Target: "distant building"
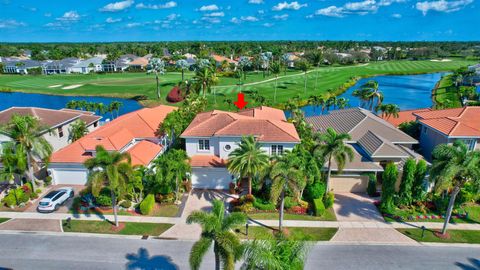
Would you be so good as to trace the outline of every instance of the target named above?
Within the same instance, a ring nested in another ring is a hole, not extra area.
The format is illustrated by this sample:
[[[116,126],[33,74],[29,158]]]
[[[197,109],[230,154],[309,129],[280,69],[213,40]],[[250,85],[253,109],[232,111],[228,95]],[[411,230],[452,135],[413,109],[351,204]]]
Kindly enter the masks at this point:
[[[28,70],[34,68],[38,68],[42,66],[42,63],[38,61],[32,60],[12,60],[4,59],[6,60],[2,60],[2,64],[4,65],[3,70],[4,73],[13,74],[29,74]]]
[[[132,54],[127,54],[119,57],[117,60],[113,61],[104,60],[102,64],[102,70],[105,72],[121,72],[127,70],[129,67],[129,63],[140,57]]]
[[[66,59],[58,60],[48,60],[44,62],[42,69],[43,69],[43,73],[47,75],[56,74],[69,74],[72,72],[71,68],[80,62],[80,59],[76,58],[64,58]]]
[[[469,71],[474,72],[478,75],[480,75],[480,62],[479,64],[473,65],[468,67],[468,69]]]
[[[91,72],[97,72],[102,71],[102,63],[104,59],[105,58],[99,57],[94,57],[78,62],[70,68],[70,72],[74,73],[78,73],[87,74]]]

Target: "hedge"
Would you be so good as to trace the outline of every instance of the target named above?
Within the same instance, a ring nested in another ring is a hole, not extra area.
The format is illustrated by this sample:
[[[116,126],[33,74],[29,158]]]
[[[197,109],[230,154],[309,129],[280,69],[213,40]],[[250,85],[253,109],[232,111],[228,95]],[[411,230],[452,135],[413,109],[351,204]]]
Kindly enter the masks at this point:
[[[148,194],[144,200],[140,203],[140,210],[141,214],[146,215],[150,214],[150,213],[153,209],[155,203],[155,199],[153,194]]]
[[[256,209],[264,211],[272,211],[276,210],[276,207],[274,203],[268,202],[265,203],[258,199],[255,199],[253,203],[253,205]]]
[[[325,206],[322,200],[322,198],[318,198],[313,200],[314,207],[314,211],[316,216],[322,216],[325,212]]]
[[[324,204],[326,209],[328,209],[332,207],[334,203],[334,193],[332,192],[328,192],[327,195],[326,199],[325,197],[325,202]]]

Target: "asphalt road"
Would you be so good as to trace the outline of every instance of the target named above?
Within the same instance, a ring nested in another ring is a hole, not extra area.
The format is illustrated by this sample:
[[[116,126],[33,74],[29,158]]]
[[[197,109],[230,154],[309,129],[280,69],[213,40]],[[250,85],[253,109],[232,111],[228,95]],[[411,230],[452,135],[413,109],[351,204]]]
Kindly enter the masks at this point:
[[[89,270],[102,269],[137,269],[141,270],[162,269],[188,269],[188,256],[190,248],[193,242],[188,241],[124,239],[77,236],[53,236],[33,234],[0,234],[0,269],[47,269],[51,270],[60,269],[85,269]],[[350,270],[361,269],[451,269],[480,270],[480,248],[466,247],[391,246],[355,245],[351,246],[341,245],[320,244],[313,246],[308,259],[306,269],[346,269]],[[213,269],[213,252],[205,258],[202,269]]]

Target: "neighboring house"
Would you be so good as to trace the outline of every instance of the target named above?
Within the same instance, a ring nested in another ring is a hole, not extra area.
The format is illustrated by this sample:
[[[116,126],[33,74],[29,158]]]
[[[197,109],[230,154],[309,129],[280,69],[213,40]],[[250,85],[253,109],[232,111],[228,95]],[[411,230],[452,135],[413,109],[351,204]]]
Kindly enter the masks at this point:
[[[287,59],[285,59],[286,61],[288,69],[289,68],[294,68],[295,66],[295,62],[299,60],[301,58],[294,53],[287,53],[286,56],[287,54]]]
[[[105,58],[99,57],[94,57],[87,59],[79,62],[75,64],[70,68],[70,72],[74,73],[78,73],[87,74],[91,72],[97,72],[102,71],[102,63],[104,59]]]
[[[145,57],[139,57],[128,63],[129,68],[132,70],[144,70],[147,68],[149,61],[149,59]]]
[[[7,60],[2,62],[4,66],[3,68],[3,72],[5,73],[14,74],[28,74],[28,70],[34,68],[38,68],[42,66],[42,63],[38,61],[32,60]]]
[[[470,66],[469,65],[468,70],[474,72],[478,75],[480,75],[480,64],[475,64],[477,65]]]
[[[398,113],[398,117],[392,117],[394,116],[386,117],[381,117],[385,120],[391,124],[396,127],[399,127],[400,124],[408,122],[416,121],[417,117],[415,114],[417,113],[433,111],[429,108],[423,108],[421,109],[405,110]]]
[[[96,146],[100,145],[109,151],[129,152],[131,158],[132,164],[147,166],[158,156],[164,152],[170,143],[167,136],[158,137],[155,134],[159,126],[165,118],[167,114],[177,109],[176,107],[162,105],[152,108],[144,108],[121,116],[108,123],[71,144],[53,153],[48,166],[48,173],[52,177],[54,184],[74,184],[83,185],[87,183],[88,175],[88,171],[83,165],[86,160],[95,156],[95,152]]]
[[[230,183],[234,180],[234,176],[229,173],[226,167],[229,154],[235,149],[239,147],[242,136],[253,135],[261,145],[261,149],[265,151],[268,155],[282,154],[285,150],[292,150],[295,145],[301,142],[293,124],[287,122],[283,111],[267,107],[256,108],[243,110],[237,113],[214,110],[210,112],[199,113],[181,136],[185,140],[187,153],[191,160],[192,172],[191,178],[193,187],[197,188],[214,189],[228,189]]]
[[[58,60],[47,60],[43,65],[43,73],[48,75],[55,74],[69,74],[73,71],[70,69],[81,61],[77,58],[64,58],[66,59]]]
[[[215,54],[212,54],[211,57],[215,60],[216,64],[217,67],[221,66],[223,63],[225,61],[230,64],[232,64],[236,66],[239,63],[231,58],[234,58],[232,57],[230,58],[223,56]]]
[[[138,58],[138,56],[131,54],[127,54],[119,57],[117,60],[113,61],[104,60],[102,64],[102,70],[105,72],[122,72],[126,70],[129,66],[129,63],[133,61]]]
[[[32,107],[12,107],[0,112],[0,125],[4,125],[8,123],[13,115],[17,114],[20,115],[30,115],[36,117],[45,129],[40,135],[44,137],[52,146],[55,151],[69,144],[69,131],[72,123],[79,119],[85,121],[90,132],[96,128],[101,117],[93,114],[94,113],[72,110],[57,110]],[[7,136],[0,133],[0,143],[12,140]]]
[[[431,160],[431,153],[436,146],[440,144],[450,144],[457,140],[461,140],[466,143],[470,150],[480,150],[480,107],[468,107],[429,111],[414,113],[421,126],[420,135],[420,146],[427,160]]]
[[[331,179],[330,185],[334,192],[365,192],[368,184],[368,177],[364,173],[379,173],[383,171],[385,166],[388,162],[394,162],[401,169],[405,160],[410,157],[417,159],[422,157],[411,150],[411,146],[418,143],[417,141],[374,114],[367,110],[360,108],[351,108],[348,109],[332,111],[328,114],[306,118],[307,123],[311,124],[314,131],[323,133],[330,127],[334,129],[339,133],[347,133],[351,136],[351,140],[347,142],[354,152],[354,158],[352,162],[347,162],[341,174],[338,174],[338,166],[334,160],[331,168],[334,173]],[[327,170],[327,162],[324,166],[324,170]]]

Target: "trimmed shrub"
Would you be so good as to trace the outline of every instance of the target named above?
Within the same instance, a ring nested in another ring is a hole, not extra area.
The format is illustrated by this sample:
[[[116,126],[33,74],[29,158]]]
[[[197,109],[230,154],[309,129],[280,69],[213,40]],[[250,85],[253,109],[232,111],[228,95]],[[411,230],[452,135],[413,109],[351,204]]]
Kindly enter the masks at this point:
[[[394,210],[394,206],[395,184],[398,177],[398,173],[396,165],[392,162],[387,164],[387,165],[383,173],[382,194],[381,199],[380,208],[383,212],[390,213]]]
[[[96,204],[100,206],[107,207],[112,205],[112,200],[110,195],[100,194],[95,200]]]
[[[413,158],[408,158],[405,163],[403,167],[403,171],[399,192],[399,204],[404,205],[410,205],[412,202],[412,188],[415,180],[416,162]]]
[[[234,209],[235,212],[240,212],[247,213],[253,211],[255,209],[252,202],[248,202],[241,205],[235,206]]]
[[[370,197],[374,197],[378,195],[377,192],[377,179],[375,174],[373,173],[369,173],[368,175],[369,179],[368,181],[367,192]]]
[[[293,207],[298,205],[298,202],[294,199],[296,198],[290,197],[285,197],[284,200],[284,207],[285,209],[289,209]]]
[[[144,200],[140,203],[140,210],[141,214],[146,215],[150,214],[150,213],[153,209],[155,203],[155,199],[153,194],[148,194]]]
[[[180,87],[176,86],[175,87],[171,89],[167,96],[167,101],[172,103],[176,103],[182,101],[184,98],[182,94],[182,91]]]
[[[326,197],[325,200],[324,205],[326,209],[328,209],[332,207],[334,203],[334,193],[332,192],[328,192]]]
[[[325,193],[326,189],[325,184],[322,182],[318,182],[318,181],[311,184],[309,184],[305,187],[303,195],[303,198],[308,201],[312,201],[315,199],[323,197]]]
[[[251,194],[247,194],[247,195],[242,196],[239,201],[240,201],[241,204],[246,203],[253,203],[255,201],[255,197]]]
[[[49,186],[52,182],[52,178],[51,176],[47,176],[44,180],[44,185],[45,187]]]
[[[130,208],[132,204],[132,202],[128,200],[124,200],[124,202],[123,200],[121,204],[120,202],[120,206],[124,208]]]
[[[424,193],[423,185],[424,183],[425,177],[427,173],[427,163],[423,160],[419,160],[416,167],[414,185],[413,183],[412,190],[412,200],[415,201],[421,201]]]
[[[8,195],[3,198],[2,201],[3,204],[8,207],[16,206],[16,200],[13,192],[9,192]]]
[[[41,189],[37,189],[35,192],[35,193],[39,194],[43,191]]]
[[[253,205],[256,209],[264,211],[272,211],[276,210],[276,208],[275,204],[268,201],[262,201],[262,200],[258,198],[254,200]]]
[[[316,216],[322,216],[325,212],[325,206],[321,198],[318,198],[313,200],[314,211]]]

